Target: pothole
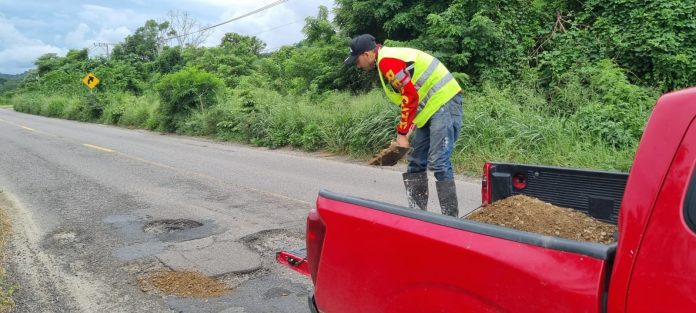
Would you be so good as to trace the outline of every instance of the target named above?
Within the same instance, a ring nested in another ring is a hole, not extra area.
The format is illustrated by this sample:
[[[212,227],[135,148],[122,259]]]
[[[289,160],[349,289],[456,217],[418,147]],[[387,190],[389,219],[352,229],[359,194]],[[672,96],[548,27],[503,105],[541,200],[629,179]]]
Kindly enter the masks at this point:
[[[205,276],[197,272],[158,271],[153,273],[142,276],[137,280],[142,291],[149,292],[154,291],[170,295],[174,295],[180,297],[193,297],[197,298],[210,297],[217,297],[221,296],[230,289],[223,283],[214,278]]]
[[[150,222],[145,225],[142,229],[147,233],[158,234],[178,232],[179,231],[191,229],[203,226],[203,223],[196,221],[185,219],[167,219],[163,220],[159,220]]]

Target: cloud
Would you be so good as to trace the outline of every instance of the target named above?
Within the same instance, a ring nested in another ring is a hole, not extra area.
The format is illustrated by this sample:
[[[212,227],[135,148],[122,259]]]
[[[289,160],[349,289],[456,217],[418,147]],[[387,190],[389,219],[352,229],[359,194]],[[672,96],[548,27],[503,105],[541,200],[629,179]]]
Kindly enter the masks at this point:
[[[68,47],[83,47],[87,45],[87,43],[85,39],[85,35],[90,31],[90,27],[84,23],[80,23],[77,28],[77,29],[73,31],[68,33],[65,38],[65,41]]]
[[[133,26],[133,24],[140,24],[140,26],[144,25],[145,21],[149,19],[158,19],[160,16],[153,16],[130,9],[119,9],[108,7],[88,4],[86,5],[82,5],[79,15],[81,21],[90,25],[91,28],[104,27],[108,27]]]
[[[0,49],[8,48],[11,45],[15,45],[17,44],[22,45],[31,44],[32,40],[24,37],[15,27],[13,23],[6,19],[0,17]]]
[[[0,18],[0,73],[6,73],[13,74],[20,73],[33,66],[33,62],[40,56],[47,53],[65,54],[66,50],[55,46],[46,44],[37,39],[28,38],[23,35],[15,28],[13,24],[4,18]]]
[[[0,73],[17,74],[25,71],[30,68],[34,67],[33,63],[38,57],[47,53],[55,53],[59,55],[63,55],[68,51],[54,46],[42,44],[33,44],[31,45],[16,46],[6,49],[0,50]]]
[[[115,43],[123,40],[124,38],[132,33],[126,26],[122,26],[115,28],[102,28],[96,36],[96,42],[102,42]]]

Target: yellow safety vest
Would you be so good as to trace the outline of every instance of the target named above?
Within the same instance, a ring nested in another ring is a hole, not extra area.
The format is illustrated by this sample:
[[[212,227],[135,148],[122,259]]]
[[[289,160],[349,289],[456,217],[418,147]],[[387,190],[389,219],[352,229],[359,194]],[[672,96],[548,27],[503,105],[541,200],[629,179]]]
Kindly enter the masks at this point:
[[[452,75],[442,63],[431,55],[416,49],[408,48],[401,48],[383,47],[379,49],[377,62],[379,67],[379,63],[384,58],[392,58],[399,59],[407,63],[412,63],[405,71],[414,70],[411,79],[416,89],[419,96],[419,102],[417,114],[413,121],[418,127],[422,127],[439,108],[461,91],[461,88]],[[388,98],[397,105],[402,106],[402,97],[400,93],[395,91],[384,79],[380,72],[380,80]],[[402,80],[407,73],[400,72],[395,74],[394,79]]]

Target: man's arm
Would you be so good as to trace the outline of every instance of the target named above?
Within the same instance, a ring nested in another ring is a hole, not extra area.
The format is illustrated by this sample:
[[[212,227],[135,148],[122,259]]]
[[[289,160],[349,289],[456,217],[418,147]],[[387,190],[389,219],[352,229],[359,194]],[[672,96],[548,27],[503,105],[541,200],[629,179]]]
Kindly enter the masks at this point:
[[[401,107],[401,118],[396,128],[398,134],[397,141],[401,146],[408,146],[408,138],[407,136],[412,128],[413,120],[416,117],[419,98],[417,91],[411,80],[411,74],[406,63],[401,60],[390,58],[383,58],[379,64],[379,70],[381,74],[396,92],[400,93],[402,98]]]

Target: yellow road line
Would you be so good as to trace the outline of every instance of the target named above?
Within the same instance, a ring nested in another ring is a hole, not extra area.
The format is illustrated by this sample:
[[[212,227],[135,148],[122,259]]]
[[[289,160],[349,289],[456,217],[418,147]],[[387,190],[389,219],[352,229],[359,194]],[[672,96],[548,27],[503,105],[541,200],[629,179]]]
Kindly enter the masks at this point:
[[[222,179],[212,176],[185,169],[175,167],[133,156],[122,153],[115,152],[114,150],[99,146],[85,143],[82,143],[83,146],[109,153],[117,153],[117,154],[127,158],[155,166],[172,170],[178,172],[197,176],[211,180],[226,187],[233,186],[279,198],[308,205],[312,205],[313,203],[276,193],[243,185],[236,184],[227,182]],[[50,135],[25,126],[19,125],[0,119],[1,121],[16,125],[29,130],[48,135]],[[74,141],[63,138],[63,140],[70,142],[74,142]]]
[[[106,152],[113,153],[114,151],[110,149],[98,146],[90,144],[83,144],[83,146],[91,148],[102,151]]]
[[[55,135],[50,134],[43,132],[39,130],[34,129],[30,127],[13,123],[8,121],[0,120],[0,121],[5,122],[10,124],[21,128],[26,130],[38,133],[44,135],[51,136],[55,137]]]

